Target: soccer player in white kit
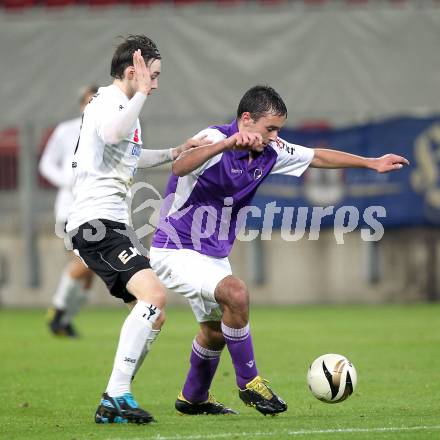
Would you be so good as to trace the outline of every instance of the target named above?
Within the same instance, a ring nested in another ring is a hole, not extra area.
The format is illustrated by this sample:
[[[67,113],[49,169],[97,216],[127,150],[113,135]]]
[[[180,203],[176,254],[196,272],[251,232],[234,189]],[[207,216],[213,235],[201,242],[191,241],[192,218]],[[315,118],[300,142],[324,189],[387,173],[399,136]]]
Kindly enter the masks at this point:
[[[154,235],[150,252],[151,265],[165,286],[188,299],[200,327],[199,331],[193,342],[190,358],[190,368],[182,390],[174,405],[179,412],[190,415],[205,414],[229,414],[235,412],[215,400],[209,391],[225,344],[230,354],[235,372],[239,396],[242,401],[265,415],[273,415],[287,410],[287,404],[276,395],[259,373],[253,347],[249,318],[249,294],[246,284],[233,274],[228,258],[237,234],[252,211],[250,204],[257,189],[269,174],[281,174],[299,177],[309,166],[319,168],[367,168],[380,172],[399,170],[409,162],[404,158],[390,153],[379,158],[367,158],[329,149],[313,149],[288,143],[277,135],[287,119],[287,109],[280,95],[270,86],[255,86],[246,92],[238,105],[237,117],[231,124],[210,127],[201,131],[212,143],[186,152],[173,163],[173,173],[169,180],[166,196],[175,195],[167,210],[163,209],[158,227]],[[244,145],[241,138],[244,133],[259,137],[249,143],[246,151],[236,151],[237,144]]]
[[[130,385],[164,322],[165,290],[150,266],[148,258],[141,254],[141,247],[129,222],[128,206],[126,201],[137,167],[148,167],[171,161],[186,149],[204,143],[190,139],[179,147],[163,150],[152,150],[142,149],[141,130],[138,116],[147,98],[158,86],[158,79],[161,69],[161,56],[154,42],[144,35],[133,35],[124,40],[115,50],[111,64],[111,76],[115,79],[111,85],[101,88],[85,109],[80,136],[72,164],[75,176],[73,188],[74,202],[68,218],[66,229],[71,238],[74,251],[106,284],[111,294],[123,300],[131,310],[122,327],[118,346],[110,379],[95,414],[95,423],[149,423],[154,420],[153,416],[139,406],[133,398]]]
[[[55,204],[55,229],[58,236],[62,236],[70,209],[73,201],[72,186],[73,180],[72,163],[73,153],[79,137],[81,124],[81,116],[58,124],[48,140],[39,164],[39,171],[51,184],[58,188]],[[62,274],[52,301],[54,307],[49,310],[49,328],[53,335],[74,337],[78,335],[72,323],[73,319],[89,296],[89,292],[92,284],[93,272],[76,257],[69,262]],[[82,91],[80,99],[80,108],[81,114],[89,101],[99,88],[91,84]]]

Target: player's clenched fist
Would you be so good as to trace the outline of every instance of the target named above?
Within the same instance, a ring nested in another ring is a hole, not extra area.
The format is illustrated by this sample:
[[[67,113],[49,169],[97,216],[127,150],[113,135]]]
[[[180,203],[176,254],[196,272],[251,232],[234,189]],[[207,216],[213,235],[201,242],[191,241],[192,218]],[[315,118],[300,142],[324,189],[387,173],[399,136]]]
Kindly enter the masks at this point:
[[[261,147],[263,144],[263,139],[260,133],[249,132],[243,131],[244,132],[239,132],[230,137],[226,140],[228,145],[231,149],[240,150],[251,150],[255,148]]]

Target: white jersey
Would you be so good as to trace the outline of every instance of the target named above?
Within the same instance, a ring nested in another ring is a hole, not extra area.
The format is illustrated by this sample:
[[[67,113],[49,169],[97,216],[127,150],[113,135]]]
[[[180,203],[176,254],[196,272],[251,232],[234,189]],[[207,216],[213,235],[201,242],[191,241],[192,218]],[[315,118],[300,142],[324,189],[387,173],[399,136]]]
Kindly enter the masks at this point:
[[[59,189],[55,203],[55,217],[58,222],[65,222],[67,218],[73,200],[72,189],[73,178],[72,165],[72,160],[75,148],[79,137],[81,122],[81,117],[59,123],[48,140],[39,164],[39,168],[40,172],[48,181]]]
[[[138,117],[130,129],[128,134],[121,142],[114,144],[104,142],[104,127],[126,106],[129,101],[128,97],[115,85],[99,88],[97,94],[85,108],[79,142],[75,152],[72,164],[75,177],[73,187],[74,201],[68,219],[66,230],[70,232],[85,222],[95,219],[106,219],[127,224],[129,223],[129,214],[126,199],[131,187],[142,147],[140,123]]]

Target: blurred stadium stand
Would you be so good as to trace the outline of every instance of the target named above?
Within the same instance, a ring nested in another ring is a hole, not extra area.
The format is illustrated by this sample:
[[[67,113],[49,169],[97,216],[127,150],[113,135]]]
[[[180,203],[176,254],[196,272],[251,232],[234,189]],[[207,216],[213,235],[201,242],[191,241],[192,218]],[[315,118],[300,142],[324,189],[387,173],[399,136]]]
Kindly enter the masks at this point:
[[[440,1],[375,0],[212,0],[1,0],[0,5],[0,49],[6,56],[0,67],[0,75],[8,81],[0,92],[0,304],[8,306],[46,306],[64,263],[63,243],[53,232],[53,206],[55,191],[36,171],[39,157],[52,128],[61,121],[76,116],[77,88],[90,82],[109,83],[108,66],[116,35],[144,32],[156,39],[164,56],[160,93],[153,96],[142,117],[145,145],[155,148],[177,143],[213,122],[229,122],[242,92],[256,83],[268,82],[281,92],[289,108],[288,129],[306,128],[312,130],[344,127],[373,122],[400,115],[431,117],[440,114],[440,61],[437,55],[440,38]],[[344,246],[337,245],[332,230],[322,231],[319,241],[304,240],[287,244],[275,230],[270,241],[238,242],[231,258],[237,274],[249,282],[255,302],[294,303],[366,302],[435,300],[439,299],[438,258],[439,228],[435,225],[415,225],[388,229],[378,246],[363,242],[358,231],[347,235]],[[139,173],[138,182],[147,181],[161,193],[166,183],[168,168]],[[440,166],[428,156],[425,176],[436,189]],[[153,211],[147,209],[132,217],[136,226],[143,225]],[[433,128],[428,147],[420,146],[419,152],[432,147],[434,156],[440,139]],[[95,303],[116,304],[104,293],[95,297]],[[141,193],[134,207],[153,195]],[[391,138],[388,133],[383,140],[384,153]]]
[[[407,4],[418,4],[429,3],[433,5],[439,5],[439,0],[384,0],[382,1],[374,0],[275,0],[1,0],[0,5],[7,10],[18,10],[36,7],[58,7],[56,8],[71,6],[95,6],[134,5],[155,6],[153,5],[182,6],[190,6],[207,4],[211,5],[214,4],[222,6],[234,6],[242,4],[251,4],[253,3],[267,5],[273,7],[285,4],[301,4],[307,7],[319,7],[334,6],[335,4],[339,7],[344,6],[374,6],[379,3],[386,4],[396,7],[403,7]]]

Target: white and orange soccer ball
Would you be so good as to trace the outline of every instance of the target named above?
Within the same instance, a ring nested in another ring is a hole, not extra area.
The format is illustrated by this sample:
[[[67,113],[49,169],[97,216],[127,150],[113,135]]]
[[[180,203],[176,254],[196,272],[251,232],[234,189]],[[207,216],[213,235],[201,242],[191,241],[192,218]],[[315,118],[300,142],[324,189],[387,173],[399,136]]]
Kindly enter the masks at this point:
[[[324,354],[313,361],[309,368],[307,375],[307,382],[312,393],[317,399],[327,403],[336,403],[344,401],[352,394],[356,387],[357,383],[357,373],[355,368],[351,362],[344,356],[337,354]]]

